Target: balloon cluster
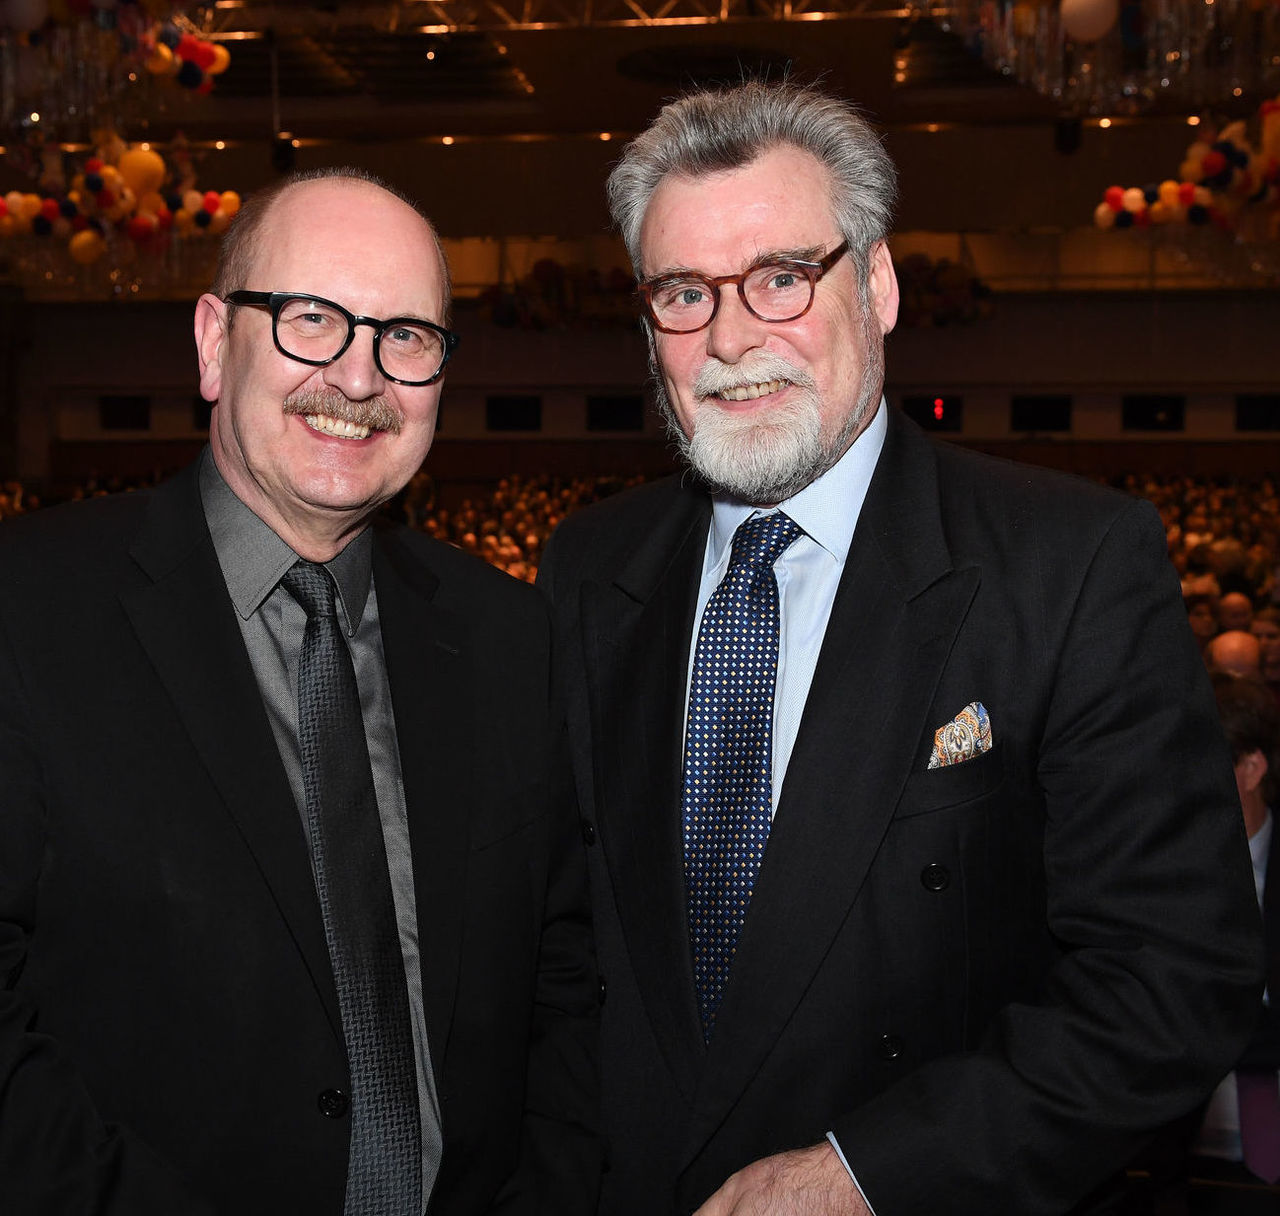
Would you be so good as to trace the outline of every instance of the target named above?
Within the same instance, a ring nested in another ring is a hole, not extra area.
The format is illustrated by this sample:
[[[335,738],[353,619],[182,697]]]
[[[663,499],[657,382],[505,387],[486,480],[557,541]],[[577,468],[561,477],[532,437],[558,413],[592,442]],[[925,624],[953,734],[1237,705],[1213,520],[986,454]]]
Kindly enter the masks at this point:
[[[213,78],[226,70],[230,62],[230,54],[225,45],[203,40],[188,32],[183,32],[170,21],[160,25],[144,42],[145,57],[144,66],[154,76],[173,75],[179,85],[204,94],[213,88]]]
[[[202,93],[211,90],[214,78],[228,68],[231,55],[224,44],[204,40],[179,26],[181,5],[161,0],[0,0],[0,31],[17,34],[19,47],[35,50],[60,32],[86,23],[103,35],[112,34],[111,54],[132,63],[140,63],[152,76],[173,76],[179,85]]]
[[[122,235],[141,249],[162,249],[173,237],[220,236],[242,205],[236,191],[198,191],[190,181],[176,188],[165,188],[172,176],[159,153],[141,144],[120,151],[114,163],[108,163],[101,155],[89,156],[65,193],[31,193],[14,190],[0,198],[0,238],[27,236],[65,241],[70,258],[83,266],[101,259],[111,234]]]
[[[1210,132],[1190,146],[1179,168],[1179,180],[1169,179],[1139,187],[1109,186],[1094,212],[1094,224],[1101,229],[1140,227],[1170,224],[1213,225],[1233,231],[1248,208],[1260,208],[1280,220],[1280,97],[1263,103],[1258,114],[1259,137],[1256,148],[1248,139],[1245,122],[1235,122],[1216,133]]]

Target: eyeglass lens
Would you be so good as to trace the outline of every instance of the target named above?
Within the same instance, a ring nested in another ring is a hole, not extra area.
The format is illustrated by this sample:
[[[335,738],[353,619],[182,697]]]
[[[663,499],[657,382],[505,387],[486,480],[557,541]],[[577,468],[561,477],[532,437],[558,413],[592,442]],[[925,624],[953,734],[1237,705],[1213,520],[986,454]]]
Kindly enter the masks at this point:
[[[323,302],[300,297],[286,301],[276,317],[276,334],[279,344],[287,354],[317,363],[334,358],[343,348],[348,336],[349,321],[343,313]],[[434,376],[445,359],[445,343],[442,335],[430,327],[397,320],[379,330],[378,355],[384,373],[393,378],[410,381],[425,381]]]
[[[814,280],[808,273],[793,264],[773,263],[755,267],[743,278],[743,294],[752,312],[765,321],[784,322],[802,315],[810,305],[814,291]],[[650,303],[657,321],[666,328],[679,332],[697,330],[708,323],[716,307],[716,288],[705,278],[691,276],[685,278],[666,280],[654,286],[650,293]]]

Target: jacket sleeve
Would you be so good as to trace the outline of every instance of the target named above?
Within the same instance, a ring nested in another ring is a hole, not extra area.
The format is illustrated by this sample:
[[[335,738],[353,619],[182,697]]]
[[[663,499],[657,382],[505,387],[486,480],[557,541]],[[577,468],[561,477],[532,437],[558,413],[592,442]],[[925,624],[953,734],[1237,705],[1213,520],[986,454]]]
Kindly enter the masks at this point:
[[[1147,504],[1132,503],[1118,511],[1079,578],[1053,671],[1034,773],[1041,804],[1024,812],[1043,815],[1046,917],[1057,958],[1032,1001],[1009,1004],[992,1020],[976,1050],[933,1060],[834,1123],[834,1134],[877,1216],[946,1212],[951,1216],[1015,1211],[1024,1216],[1066,1212],[1096,1181],[1122,1166],[1147,1132],[1199,1103],[1237,1059],[1257,1015],[1261,974],[1260,927],[1238,799],[1208,682],[1188,630],[1157,520]]]

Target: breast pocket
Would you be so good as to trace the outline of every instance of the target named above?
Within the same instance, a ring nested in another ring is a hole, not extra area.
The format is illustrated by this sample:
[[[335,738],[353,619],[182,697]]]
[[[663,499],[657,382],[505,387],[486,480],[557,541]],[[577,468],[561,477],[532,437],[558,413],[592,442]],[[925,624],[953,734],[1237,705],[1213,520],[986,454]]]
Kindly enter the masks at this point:
[[[1003,748],[998,744],[989,751],[962,763],[916,772],[909,777],[895,812],[895,819],[908,818],[954,807],[984,797],[998,788],[1004,777]]]

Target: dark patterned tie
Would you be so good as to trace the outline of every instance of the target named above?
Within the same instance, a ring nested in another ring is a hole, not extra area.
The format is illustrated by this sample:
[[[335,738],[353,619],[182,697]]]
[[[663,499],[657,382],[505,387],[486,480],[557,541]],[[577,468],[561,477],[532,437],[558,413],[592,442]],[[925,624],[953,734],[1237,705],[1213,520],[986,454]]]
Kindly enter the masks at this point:
[[[788,516],[779,512],[745,521],[734,535],[728,571],[708,601],[699,630],[690,689],[684,765],[683,818],[686,886],[695,983],[705,1039],[709,1042],[768,837],[772,794],[772,716],[779,641],[779,605],[773,564],[802,531]]]
[[[281,582],[308,615],[298,675],[298,729],[306,807],[315,879],[333,971],[351,1077],[353,1114],[344,1216],[422,1216],[421,1149],[415,1066],[405,978],[384,845],[353,664],[337,618],[334,581],[323,566],[299,560]]]

